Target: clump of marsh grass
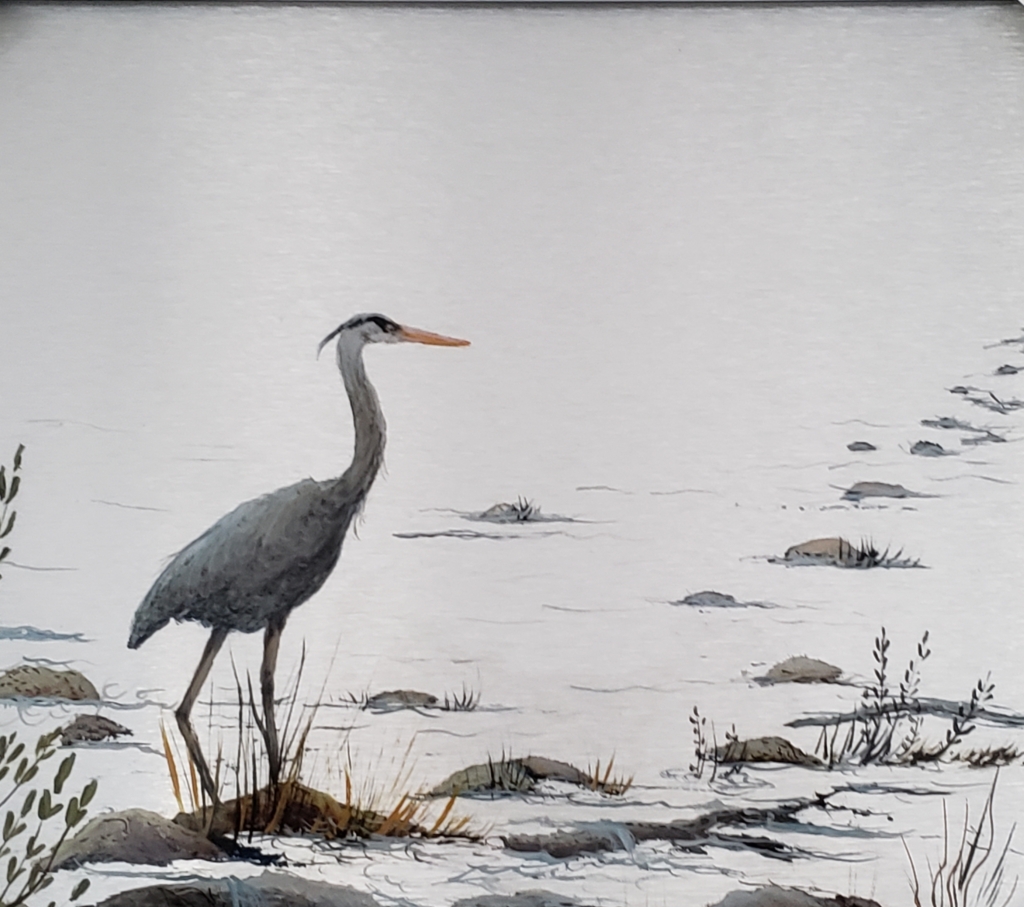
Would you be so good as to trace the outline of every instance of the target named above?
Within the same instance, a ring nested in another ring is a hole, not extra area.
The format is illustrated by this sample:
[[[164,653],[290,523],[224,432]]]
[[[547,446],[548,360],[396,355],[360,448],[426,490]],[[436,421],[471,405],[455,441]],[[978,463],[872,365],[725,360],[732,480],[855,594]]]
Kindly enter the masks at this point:
[[[994,816],[994,801],[999,775],[998,768],[976,824],[971,825],[969,804],[965,803],[963,825],[958,839],[951,838],[945,799],[943,803],[943,847],[941,857],[933,867],[930,859],[925,859],[928,872],[927,891],[923,892],[915,861],[904,838],[903,843],[911,867],[911,885],[914,907],[1007,907],[1013,900],[1020,878],[1015,876],[1007,891],[1006,861],[1017,824],[1012,826],[1001,847],[997,844]]]
[[[237,739],[235,758],[227,761],[220,747],[214,765],[214,778],[218,793],[217,804],[209,804],[189,757],[180,770],[166,730],[162,728],[165,760],[180,813],[175,822],[202,832],[227,850],[248,850],[239,843],[244,837],[251,846],[254,836],[286,834],[313,835],[332,842],[372,837],[475,838],[468,828],[470,817],[452,817],[453,797],[434,818],[432,806],[411,790],[400,789],[410,780],[402,773],[388,789],[368,784],[355,790],[350,761],[340,774],[344,794],[335,796],[305,783],[305,759],[320,700],[306,708],[307,714],[301,721],[297,716],[298,691],[305,659],[304,651],[292,689],[285,695],[286,719],[281,730],[283,776],[276,784],[270,781],[264,728],[249,679],[244,690],[236,673]],[[189,794],[188,812],[181,790]],[[234,797],[226,799],[232,788]]]
[[[20,473],[23,452],[25,448],[23,444],[19,444],[14,456],[9,483],[5,465],[0,465],[0,539],[7,537],[14,528],[17,512],[9,509],[19,490],[21,481]],[[4,561],[9,555],[11,550],[10,546],[5,545],[0,548],[0,562]]]
[[[473,711],[477,709],[480,703],[480,692],[471,688],[467,688],[463,683],[461,693],[452,692],[451,694],[445,693],[443,701],[440,706],[440,710],[453,712],[466,711]]]

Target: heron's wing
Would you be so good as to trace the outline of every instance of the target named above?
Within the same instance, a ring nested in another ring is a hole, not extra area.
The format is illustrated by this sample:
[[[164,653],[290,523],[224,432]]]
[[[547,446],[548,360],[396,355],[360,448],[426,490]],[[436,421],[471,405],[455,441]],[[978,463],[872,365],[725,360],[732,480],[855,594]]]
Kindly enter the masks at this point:
[[[328,494],[330,484],[306,480],[239,505],[177,554],[161,574],[135,614],[129,645],[134,647],[173,618],[197,620],[211,626],[221,626],[251,632],[262,627],[277,614],[285,614],[318,590],[336,562],[343,536],[360,502],[340,509]]]

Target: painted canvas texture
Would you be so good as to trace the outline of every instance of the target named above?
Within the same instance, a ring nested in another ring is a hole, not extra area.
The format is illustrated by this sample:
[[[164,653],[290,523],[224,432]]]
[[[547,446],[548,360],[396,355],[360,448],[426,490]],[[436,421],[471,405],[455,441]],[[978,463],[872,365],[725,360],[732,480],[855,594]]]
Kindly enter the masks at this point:
[[[333,904],[485,907],[1016,904],[1024,710],[1020,639],[1024,226],[1024,11],[1018,3],[786,5],[6,5],[0,9],[0,726],[0,904]]]

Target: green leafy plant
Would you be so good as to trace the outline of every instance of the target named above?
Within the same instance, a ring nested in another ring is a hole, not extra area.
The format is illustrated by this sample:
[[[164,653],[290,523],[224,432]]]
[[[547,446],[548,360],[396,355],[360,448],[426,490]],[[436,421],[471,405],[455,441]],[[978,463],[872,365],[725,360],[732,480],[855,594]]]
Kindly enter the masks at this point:
[[[12,469],[9,482],[5,464],[0,466],[0,539],[3,539],[10,534],[15,524],[16,514],[10,507],[19,490],[21,480],[20,473],[24,444],[19,444],[14,456]],[[12,549],[5,545],[0,548],[0,562],[6,559]]]
[[[74,766],[75,754],[70,754],[61,761],[51,784],[42,788],[29,787],[46,761],[54,756],[60,729],[39,737],[33,753],[28,752],[24,743],[17,740],[17,732],[0,736],[0,786],[0,807],[0,811],[23,793],[20,808],[8,808],[4,814],[0,842],[0,907],[19,907],[54,881],[52,868],[57,851],[75,826],[84,819],[97,788],[96,780],[90,781],[78,796],[71,797],[66,803],[58,802]],[[63,812],[63,828],[57,840],[50,846],[40,841],[43,833]],[[69,900],[74,901],[88,889],[89,879],[82,879],[71,892]],[[22,847],[19,840],[34,822],[35,828]],[[51,901],[48,907],[55,907],[56,902]]]

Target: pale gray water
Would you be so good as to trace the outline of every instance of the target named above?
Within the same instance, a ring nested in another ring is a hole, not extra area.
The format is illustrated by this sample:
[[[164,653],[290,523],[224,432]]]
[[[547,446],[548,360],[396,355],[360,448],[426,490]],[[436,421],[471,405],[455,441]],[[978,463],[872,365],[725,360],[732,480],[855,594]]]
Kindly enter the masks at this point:
[[[324,723],[358,724],[350,745],[368,775],[381,748],[399,760],[416,730],[414,784],[432,784],[457,767],[510,749],[588,763],[610,756],[639,782],[629,809],[661,818],[725,793],[685,779],[691,706],[746,735],[781,732],[783,721],[857,699],[857,690],[754,688],[744,678],[791,654],[811,654],[867,676],[873,635],[886,624],[900,665],[927,628],[935,653],[923,680],[927,694],[959,698],[990,669],[1002,704],[1021,710],[1022,456],[1016,443],[961,448],[958,433],[920,427],[919,420],[948,414],[1021,437],[1021,414],[993,415],[945,392],[961,382],[1024,398],[1024,376],[991,376],[1000,364],[1022,365],[1020,347],[982,348],[1024,325],[1024,8],[983,4],[718,8],[0,7],[0,443],[28,445],[12,561],[70,572],[2,571],[3,624],[87,635],[91,643],[0,641],[0,660],[69,659],[122,703],[149,698],[174,706],[199,656],[203,630],[169,627],[135,654],[124,648],[130,616],[165,559],[239,501],[306,476],[334,475],[347,463],[352,430],[331,358],[313,359],[317,341],[351,313],[367,310],[474,341],[470,349],[382,348],[366,357],[391,427],[386,467],[334,578],[292,618],[283,640],[282,681],[307,640],[311,695],[411,687],[438,693],[474,686],[493,710],[436,719],[339,711]],[[494,848],[451,849],[428,867],[400,855],[323,871],[419,904],[446,904],[475,890],[543,886],[613,904],[705,903],[738,884],[720,870],[905,900],[905,858],[898,840],[811,842],[865,862],[781,864],[730,854],[527,868]],[[776,567],[758,558],[819,535],[902,545],[931,570],[854,572]],[[80,771],[100,776],[97,806],[174,808],[161,758],[141,752],[83,752]],[[587,523],[541,524],[521,539],[398,538],[393,534],[496,529],[433,508],[477,511],[520,494]],[[482,824],[601,818],[602,807],[469,806]],[[842,488],[862,479],[899,483],[937,498],[836,508]],[[928,849],[940,806],[931,799],[875,823]],[[793,771],[750,773],[754,797],[805,796],[832,780]],[[780,607],[699,612],[666,603],[709,588]],[[953,769],[896,778],[981,789],[991,777]],[[156,746],[159,708],[110,713]],[[939,440],[960,456],[928,461],[905,453],[917,439]],[[1003,773],[1007,816],[1024,802],[1019,765]],[[232,639],[238,665],[256,669],[259,639]],[[321,764],[339,764],[337,735],[325,734]],[[846,443],[872,440],[878,453],[849,454]],[[226,651],[214,678],[231,684]],[[97,892],[126,884],[96,876]]]

